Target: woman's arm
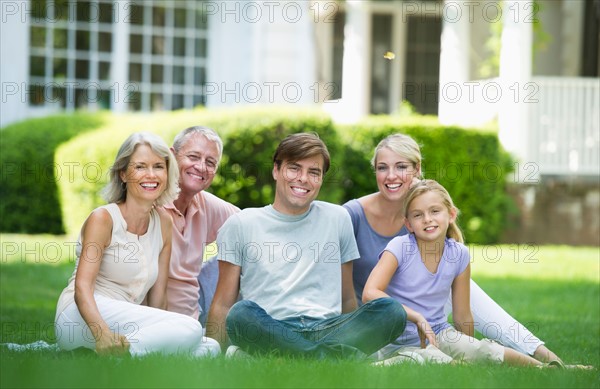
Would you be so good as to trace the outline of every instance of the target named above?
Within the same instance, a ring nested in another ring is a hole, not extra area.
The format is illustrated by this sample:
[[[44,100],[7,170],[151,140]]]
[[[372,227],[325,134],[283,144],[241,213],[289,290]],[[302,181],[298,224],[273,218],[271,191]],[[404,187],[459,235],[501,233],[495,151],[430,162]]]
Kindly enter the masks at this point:
[[[82,250],[79,260],[75,278],[74,300],[80,313],[90,330],[96,342],[96,353],[101,354],[121,354],[127,352],[129,348],[129,344],[125,336],[113,333],[100,314],[94,296],[95,283],[105,249],[111,243],[112,227],[112,219],[109,213],[103,209],[93,211],[82,228]]]
[[[459,275],[455,278],[452,284],[452,308],[454,325],[457,330],[464,333],[470,337],[474,337],[474,322],[470,307],[470,265],[467,265],[466,269]]]
[[[172,242],[172,219],[163,208],[157,208],[160,217],[163,242],[163,247],[159,255],[158,262],[158,278],[148,292],[147,297],[147,305],[153,307],[165,310],[167,309],[167,288]]]
[[[351,312],[357,309],[357,305],[356,296],[354,289],[353,282],[353,262],[347,262],[341,265],[342,271],[342,312],[345,313]]]
[[[380,298],[391,297],[385,292],[398,266],[398,262],[395,256],[390,251],[384,251],[380,259],[367,280],[363,293],[363,303]],[[421,342],[421,347],[426,347],[426,339],[431,344],[437,347],[437,342],[433,331],[430,325],[424,317],[418,312],[403,304],[403,306],[407,314],[407,319],[416,324]]]

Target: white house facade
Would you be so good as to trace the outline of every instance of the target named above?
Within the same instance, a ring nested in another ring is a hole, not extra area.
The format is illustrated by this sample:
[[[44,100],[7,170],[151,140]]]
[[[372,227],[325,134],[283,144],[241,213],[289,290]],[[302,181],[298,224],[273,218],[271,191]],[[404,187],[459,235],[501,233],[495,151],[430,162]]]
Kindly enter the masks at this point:
[[[438,115],[442,123],[476,127],[497,119],[502,143],[521,160],[522,177],[546,175],[600,175],[600,127],[599,34],[600,2],[596,0],[502,1],[387,1],[345,0],[294,1],[90,0],[15,1],[0,2],[1,19],[2,95],[0,125],[61,110],[90,109],[109,109],[116,112],[184,109],[200,105],[211,107],[247,104],[320,105],[338,122],[353,122],[369,114],[387,114],[397,112],[402,101],[409,101],[419,113]],[[535,160],[535,170],[526,164]],[[384,58],[386,51],[396,56]]]
[[[516,156],[513,193],[522,211],[521,229],[515,229],[509,241],[544,241],[600,245],[600,0],[442,0],[405,1],[349,0],[16,0],[0,2],[0,77],[1,83],[0,128],[16,121],[62,111],[109,109],[114,112],[188,109],[200,105],[211,107],[258,104],[320,106],[338,122],[354,122],[369,114],[396,114],[404,100],[420,113],[437,115],[443,124],[479,127],[496,120],[502,145]],[[554,233],[538,226],[563,225]]]

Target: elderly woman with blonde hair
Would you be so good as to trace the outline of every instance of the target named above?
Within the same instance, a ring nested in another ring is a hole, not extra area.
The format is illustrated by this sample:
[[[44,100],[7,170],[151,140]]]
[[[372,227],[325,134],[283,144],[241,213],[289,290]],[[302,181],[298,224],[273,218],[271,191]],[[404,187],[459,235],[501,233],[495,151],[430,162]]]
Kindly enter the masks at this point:
[[[99,354],[130,354],[136,356],[152,353],[188,353],[196,356],[215,355],[220,352],[218,342],[202,337],[202,328],[199,322],[187,316],[167,311],[166,291],[172,238],[172,220],[160,206],[177,197],[179,172],[175,158],[161,137],[140,131],[129,136],[121,146],[110,172],[110,180],[104,192],[108,204],[95,209],[83,224],[76,249],[77,259],[74,272],[58,301],[55,322],[57,342],[60,349],[69,350],[82,347],[94,350]]]

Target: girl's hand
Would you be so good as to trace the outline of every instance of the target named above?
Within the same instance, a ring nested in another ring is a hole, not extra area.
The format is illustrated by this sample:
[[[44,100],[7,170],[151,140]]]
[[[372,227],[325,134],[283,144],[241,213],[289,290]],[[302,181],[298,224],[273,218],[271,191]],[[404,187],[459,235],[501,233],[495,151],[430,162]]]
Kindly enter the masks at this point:
[[[410,190],[412,188],[420,182],[421,182],[421,179],[417,177],[413,177],[409,185],[408,189],[404,192],[403,197],[405,198],[408,193]]]
[[[411,182],[409,186],[409,189],[413,187],[421,181],[421,179],[417,177],[413,177]]]
[[[101,336],[96,340],[96,350],[97,354],[102,355],[123,355],[129,352],[130,343],[124,335],[119,335],[110,331],[106,331],[108,332],[103,332]]]
[[[424,318],[420,318],[420,320],[415,323],[417,327],[420,340],[421,344],[421,348],[426,348],[427,342],[431,345],[438,347],[437,341],[435,335],[435,334],[430,325]]]

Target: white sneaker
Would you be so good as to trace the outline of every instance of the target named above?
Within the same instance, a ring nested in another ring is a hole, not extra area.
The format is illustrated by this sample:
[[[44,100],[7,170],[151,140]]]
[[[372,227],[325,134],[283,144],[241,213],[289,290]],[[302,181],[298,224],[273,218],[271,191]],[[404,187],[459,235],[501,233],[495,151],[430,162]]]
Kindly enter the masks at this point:
[[[226,358],[250,358],[250,354],[249,354],[244,351],[239,347],[234,345],[230,345],[227,349],[225,354]]]
[[[375,362],[371,365],[378,366],[389,366],[398,364],[409,363],[424,364],[425,362],[422,356],[415,352],[409,351],[403,351],[405,352],[400,352],[396,355],[390,358],[383,360]]]

